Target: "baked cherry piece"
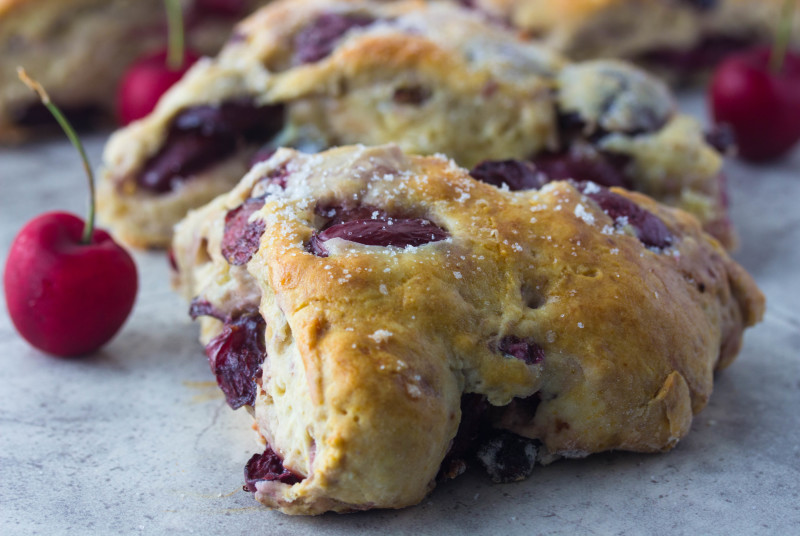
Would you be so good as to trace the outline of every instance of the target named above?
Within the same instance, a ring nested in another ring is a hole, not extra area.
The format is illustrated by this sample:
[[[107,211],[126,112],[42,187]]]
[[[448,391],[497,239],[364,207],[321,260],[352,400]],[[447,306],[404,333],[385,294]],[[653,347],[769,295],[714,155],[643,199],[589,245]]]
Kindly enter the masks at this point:
[[[432,91],[425,87],[417,85],[405,86],[396,88],[393,94],[393,101],[398,104],[419,106],[428,100],[432,95]]]
[[[670,246],[673,241],[673,237],[666,225],[656,216],[622,195],[617,194],[605,188],[595,185],[589,188],[588,183],[578,183],[578,187],[590,198],[595,201],[606,214],[618,225],[631,225],[635,232],[637,237],[645,246],[662,249]]]
[[[283,466],[283,461],[278,454],[273,451],[271,447],[267,446],[263,454],[254,454],[247,463],[244,469],[245,483],[244,490],[254,493],[257,491],[256,487],[256,483],[260,481],[278,481],[282,483],[291,485],[299,482],[304,479],[296,475]]]
[[[243,146],[263,143],[270,139],[284,126],[284,105],[258,105],[249,97],[243,96],[225,101],[217,105],[201,105],[185,109],[173,118],[166,140],[160,150],[147,161],[137,179],[139,186],[151,192],[162,193],[171,191],[184,181],[203,170],[227,158]]]
[[[338,40],[351,29],[371,25],[375,20],[368,16],[353,14],[323,13],[315,21],[298,32],[295,38],[295,63],[300,64],[316,62],[328,56],[333,50]]]
[[[192,65],[199,59],[199,55],[187,49],[184,53],[182,67],[175,69],[170,68],[167,62],[168,51],[163,50],[137,60],[126,72],[121,82],[117,95],[117,112],[120,123],[126,125],[149,114],[155,107],[161,96],[173,85],[180,80]]]
[[[522,339],[514,335],[505,337],[498,343],[498,349],[505,354],[521,360],[530,365],[537,364],[543,361],[545,356],[544,351],[537,343],[529,339]]]
[[[470,171],[470,175],[477,180],[499,187],[506,186],[510,191],[515,191],[541,188],[549,179],[530,162],[517,160],[506,160],[494,161],[488,160],[479,163]]]
[[[617,186],[631,189],[630,185],[624,173],[624,168],[628,161],[628,157],[619,154],[603,153],[587,147],[574,146],[562,153],[544,153],[536,156],[533,161],[537,169],[550,181],[572,179],[579,181],[590,181],[603,186]]]
[[[218,385],[223,392],[230,407],[235,410],[244,405],[253,405],[257,394],[256,376],[260,376],[260,368],[267,356],[264,337],[266,323],[258,312],[254,312],[242,315],[234,319],[226,319],[222,332],[209,342],[205,349],[210,367],[216,378]]]
[[[800,138],[800,54],[788,52],[779,71],[771,72],[770,67],[771,48],[758,48],[745,53],[732,56],[720,65],[711,82],[709,98],[715,123],[728,123],[734,130],[739,152],[743,158],[758,162],[778,158],[790,150]]]
[[[365,245],[405,247],[423,245],[430,242],[440,241],[448,237],[448,233],[428,220],[422,219],[402,219],[379,216],[373,219],[356,219],[335,224],[313,235],[310,241],[309,250],[316,255],[322,257],[328,257],[328,250],[323,243],[335,237]]]
[[[4,278],[4,288],[10,317],[19,333],[34,347],[51,354],[66,357],[87,354],[101,347],[116,334],[132,310],[138,288],[136,267],[129,254],[112,240],[106,231],[94,229],[90,244],[82,243],[83,220],[74,215],[62,212],[50,212],[38,216],[24,226],[13,242],[6,263]]]
[[[116,334],[132,310],[138,287],[136,267],[130,255],[112,240],[106,231],[94,228],[94,193],[91,169],[79,140],[61,113],[50,101],[43,88],[20,71],[20,78],[40,95],[42,102],[53,114],[81,155],[90,185],[90,209],[87,223],[74,215],[62,212],[44,213],[26,224],[15,238],[7,258],[3,281],[9,314],[17,330],[34,347],[51,354],[66,357],[86,354],[98,349]]]
[[[480,181],[500,187],[506,186],[511,191],[538,189],[548,182],[559,180],[573,179],[577,181],[590,181],[603,186],[620,186],[626,188],[630,186],[622,170],[627,163],[627,157],[608,153],[604,154],[596,151],[569,150],[561,153],[543,153],[537,156],[530,162],[516,160],[484,161],[475,166],[470,172],[471,176]]]

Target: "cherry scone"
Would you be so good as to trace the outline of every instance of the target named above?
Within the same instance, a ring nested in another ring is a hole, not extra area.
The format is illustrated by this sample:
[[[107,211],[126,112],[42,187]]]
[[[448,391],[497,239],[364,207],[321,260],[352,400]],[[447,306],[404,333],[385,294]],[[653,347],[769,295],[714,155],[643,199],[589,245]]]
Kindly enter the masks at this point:
[[[45,86],[53,99],[76,125],[81,126],[108,120],[113,111],[116,88],[124,72],[137,58],[166,46],[166,18],[163,0],[0,0],[0,143],[14,143],[34,138],[48,132],[58,131],[49,113],[17,78],[16,66],[23,66]],[[188,41],[194,49],[206,54],[215,54],[227,39],[234,24],[267,0],[184,0],[184,18]]]
[[[661,82],[626,64],[614,61],[568,62],[536,44],[522,40],[476,11],[453,3],[404,1],[384,2],[325,0],[298,0],[270,4],[243,22],[217,58],[201,60],[167,93],[151,115],[115,133],[105,149],[99,213],[120,237],[132,245],[163,247],[169,243],[173,226],[189,210],[232,188],[254,161],[266,158],[279,145],[313,152],[337,145],[397,143],[402,149],[425,154],[443,153],[469,168],[487,160],[528,159],[550,179],[570,178],[635,189],[693,213],[726,247],[736,241],[727,214],[719,151],[707,142],[698,122],[676,112],[672,95]]]
[[[600,58],[624,58],[656,70],[677,82],[689,82],[707,73],[728,54],[759,44],[771,43],[781,19],[781,9],[786,0],[481,0],[471,0],[470,5],[497,20],[524,31],[527,35],[577,60]],[[800,29],[800,13],[794,23]]]
[[[412,156],[391,145],[378,147],[350,146],[311,155],[283,148],[253,168],[233,190],[190,214],[176,228],[173,247],[174,285],[191,302],[190,313],[201,322],[201,337],[212,370],[230,406],[250,409],[263,450],[245,465],[246,488],[262,503],[292,514],[402,507],[418,503],[439,479],[457,476],[472,460],[483,465],[497,482],[526,478],[537,464],[614,449],[642,452],[668,451],[689,432],[693,416],[706,405],[712,390],[713,372],[730,364],[740,348],[744,328],[761,320],[765,300],[748,274],[686,212],[662,205],[641,194],[588,182],[565,181],[543,182],[523,172],[528,162],[507,162],[474,176],[443,156]]]

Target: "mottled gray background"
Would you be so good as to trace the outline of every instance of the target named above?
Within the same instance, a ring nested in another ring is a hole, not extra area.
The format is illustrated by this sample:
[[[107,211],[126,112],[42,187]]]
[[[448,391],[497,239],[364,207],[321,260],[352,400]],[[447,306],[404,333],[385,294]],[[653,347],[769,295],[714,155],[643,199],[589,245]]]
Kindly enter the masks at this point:
[[[3,306],[0,313],[0,534],[92,534],[101,533],[190,534],[483,534],[797,534],[800,521],[800,289],[796,276],[800,261],[800,150],[789,159],[768,167],[750,167],[731,162],[728,169],[734,218],[743,242],[736,256],[753,275],[769,298],[765,322],[747,333],[744,349],[733,366],[718,376],[711,404],[695,419],[692,432],[674,451],[663,455],[611,453],[539,467],[527,482],[495,486],[482,474],[469,474],[440,487],[419,506],[402,510],[295,519],[263,508],[241,489],[243,464],[256,449],[247,413],[229,411],[218,393],[182,301],[169,290],[167,261],[162,253],[136,253],[141,289],[135,309],[121,334],[99,354],[82,360],[56,360],[31,349],[15,332]],[[66,141],[0,150],[0,253],[3,265],[13,237],[24,222],[44,210],[62,209],[83,213],[86,191],[78,159]],[[97,136],[86,140],[93,163],[98,165],[104,138]],[[684,97],[684,106],[702,117],[700,96]]]

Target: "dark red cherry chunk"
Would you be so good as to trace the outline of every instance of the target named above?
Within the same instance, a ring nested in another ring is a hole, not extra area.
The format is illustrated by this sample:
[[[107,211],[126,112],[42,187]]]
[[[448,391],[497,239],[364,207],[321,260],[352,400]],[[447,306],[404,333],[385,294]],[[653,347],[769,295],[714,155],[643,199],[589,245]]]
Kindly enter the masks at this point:
[[[384,221],[388,219],[387,213],[379,208],[367,205],[352,206],[354,207],[342,206],[318,206],[315,211],[318,215],[328,219],[327,223],[320,229],[323,230],[350,221],[366,219],[376,219]]]
[[[547,177],[536,168],[531,162],[515,160],[487,160],[478,164],[470,171],[470,175],[480,181],[500,187],[504,184],[512,191],[538,189],[548,182]]]
[[[233,319],[226,320],[222,332],[205,346],[211,369],[215,376],[219,387],[223,392],[230,407],[236,409],[244,405],[253,405],[257,394],[256,375],[260,374],[260,368],[266,357],[265,339],[265,322],[259,313],[249,313]]]
[[[477,458],[494,482],[505,483],[523,480],[530,476],[535,466],[538,450],[536,441],[505,431],[497,433],[483,441],[476,454]]]
[[[505,184],[513,191],[541,188],[545,183],[557,180],[573,179],[579,181],[591,181],[604,186],[617,186],[629,188],[630,184],[625,175],[623,170],[628,161],[626,156],[573,148],[567,151],[558,153],[541,153],[530,162],[514,160],[492,161],[483,161],[470,171],[471,176],[481,181],[500,187]]]
[[[260,481],[277,481],[285,484],[292,485],[297,483],[303,480],[303,478],[291,472],[283,466],[283,461],[278,454],[274,452],[270,446],[267,446],[265,451],[261,454],[254,454],[247,463],[244,469],[244,473],[245,483],[244,490],[254,493],[257,492],[256,483]]]
[[[722,63],[714,74],[709,91],[712,112],[715,122],[728,124],[734,129],[739,154],[745,159],[761,162],[777,158],[791,150],[800,139],[800,53],[787,51],[780,71],[773,73],[770,67],[771,48],[761,47],[732,56]]]
[[[259,246],[261,236],[266,228],[263,220],[249,221],[250,216],[264,206],[265,197],[248,198],[240,205],[226,214],[225,221],[224,233],[221,245],[221,251],[224,258],[232,265],[243,265],[250,261]]]
[[[138,178],[138,183],[143,189],[158,193],[169,192],[189,177],[233,154],[240,147],[246,144],[264,143],[270,139],[284,126],[284,110],[282,105],[257,106],[249,97],[227,101],[219,105],[204,105],[186,109],[173,118],[166,141],[160,151],[147,162]]]
[[[422,104],[430,98],[432,94],[428,88],[416,85],[418,86],[410,86],[398,87],[393,94],[393,101],[398,104],[411,105],[417,106]]]
[[[287,181],[290,173],[286,164],[284,164],[276,168],[271,169],[267,174],[260,178],[257,184],[263,184],[267,185],[272,184],[279,186],[281,189],[285,189],[287,185]]]
[[[204,136],[173,134],[168,137],[166,143],[159,153],[148,162],[138,178],[139,185],[144,189],[156,193],[166,193],[173,190],[190,175],[196,173],[229,155],[233,149],[228,141],[217,144],[213,138]]]
[[[630,188],[630,184],[625,175],[623,170],[628,161],[627,156],[600,152],[573,146],[570,150],[559,153],[542,153],[533,158],[533,162],[537,169],[550,181],[571,179],[579,181],[590,181],[600,185],[609,187],[616,186]]]
[[[333,238],[340,238],[365,245],[405,247],[416,246],[445,239],[449,236],[447,232],[426,219],[399,219],[383,217],[374,219],[358,219],[342,222],[329,227],[313,235],[309,245],[310,251],[316,255],[324,257],[329,254],[323,243]]]
[[[664,248],[672,244],[673,238],[669,230],[663,222],[656,216],[625,197],[603,188],[586,194],[589,198],[593,199],[608,216],[618,223],[624,218],[634,229],[638,238],[645,246],[660,248]]]
[[[530,365],[539,363],[543,361],[545,356],[544,351],[537,343],[529,339],[524,339],[511,335],[503,338],[498,345],[498,350],[508,355],[521,360]]]
[[[295,60],[297,64],[312,63],[318,61],[328,56],[333,50],[337,42],[345,33],[354,28],[368,26],[374,22],[373,18],[365,15],[349,14],[345,15],[337,13],[324,13],[303,29],[295,37]]]

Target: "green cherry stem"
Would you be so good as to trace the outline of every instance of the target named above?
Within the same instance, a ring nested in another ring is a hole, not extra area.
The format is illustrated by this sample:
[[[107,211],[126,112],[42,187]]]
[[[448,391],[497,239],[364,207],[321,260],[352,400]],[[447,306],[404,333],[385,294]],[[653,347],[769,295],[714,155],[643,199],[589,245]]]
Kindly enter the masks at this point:
[[[781,12],[781,16],[771,52],[769,64],[770,71],[774,74],[780,73],[783,67],[785,57],[787,52],[792,31],[794,10],[798,0],[785,0]]]
[[[77,134],[66,118],[56,105],[52,103],[49,96],[43,87],[36,81],[28,76],[23,67],[18,67],[17,72],[20,80],[32,90],[37,93],[42,103],[51,113],[64,131],[69,140],[79,153],[88,179],[90,196],[88,214],[82,234],[82,244],[91,244],[94,229],[95,217],[95,195],[94,176],[87,156],[83,146]]]
[[[174,71],[182,68],[184,60],[184,32],[182,8],[180,0],[165,0],[168,28],[168,41],[167,66]]]

